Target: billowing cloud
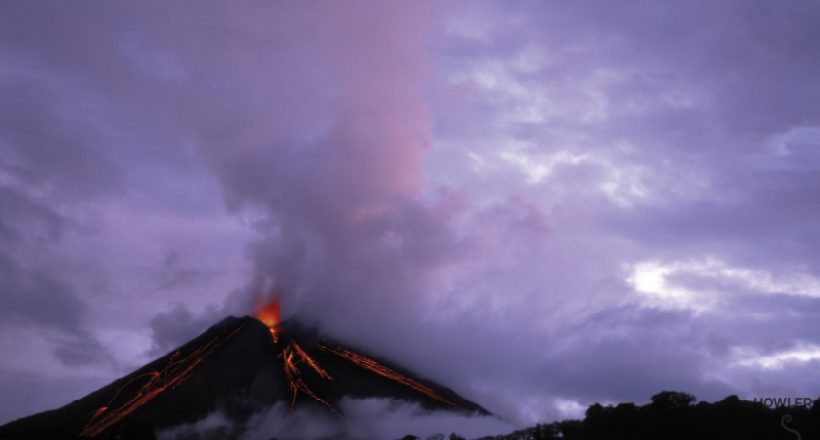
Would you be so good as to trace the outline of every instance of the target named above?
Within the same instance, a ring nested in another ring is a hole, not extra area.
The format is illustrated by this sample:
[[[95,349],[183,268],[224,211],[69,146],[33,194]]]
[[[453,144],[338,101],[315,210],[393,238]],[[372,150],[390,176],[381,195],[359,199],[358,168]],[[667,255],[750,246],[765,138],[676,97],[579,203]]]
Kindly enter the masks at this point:
[[[78,371],[112,377],[185,340],[225,313],[247,313],[263,295],[279,294],[286,314],[319,323],[324,331],[442,382],[517,425],[579,415],[592,401],[645,400],[658,390],[676,388],[712,400],[733,392],[747,399],[767,393],[816,396],[820,391],[817,325],[819,283],[820,117],[817,6],[814,2],[699,2],[669,5],[638,1],[620,4],[499,2],[305,4],[260,2],[240,7],[210,3],[75,4],[58,6],[36,2],[9,2],[0,8],[0,154],[0,294],[9,305],[0,312],[0,345],[15,357],[0,365],[16,375],[35,363],[37,374],[85,383]],[[44,409],[62,402],[37,402]]]
[[[158,437],[164,440],[187,438],[221,438],[235,436],[250,439],[264,439],[277,438],[300,439],[328,438],[357,440],[362,439],[397,439],[411,434],[424,439],[437,434],[448,435],[454,432],[454,427],[458,427],[458,433],[469,438],[485,435],[506,434],[514,429],[511,425],[491,416],[468,415],[445,411],[437,412],[426,410],[415,404],[387,399],[343,399],[340,408],[346,416],[341,418],[319,408],[305,407],[290,411],[284,402],[254,416],[244,424],[235,424],[218,411],[195,423],[169,428],[159,433]]]

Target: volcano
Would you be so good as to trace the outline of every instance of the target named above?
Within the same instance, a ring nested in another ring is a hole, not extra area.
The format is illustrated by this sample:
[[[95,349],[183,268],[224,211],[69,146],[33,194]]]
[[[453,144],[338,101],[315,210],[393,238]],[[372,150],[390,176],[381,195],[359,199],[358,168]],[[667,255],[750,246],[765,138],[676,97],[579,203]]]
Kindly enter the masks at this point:
[[[254,414],[279,402],[285,402],[291,410],[302,406],[315,407],[344,418],[338,406],[342,398],[383,398],[414,402],[430,410],[442,409],[465,413],[489,414],[483,407],[459,396],[450,389],[415,375],[383,359],[365,354],[331,338],[320,337],[317,330],[296,320],[279,322],[278,304],[270,303],[252,316],[226,318],[179,348],[106,386],[60,408],[19,419],[0,427],[0,439],[70,439],[87,438],[110,439],[153,439],[157,430],[197,421],[219,409],[234,423],[243,423]]]

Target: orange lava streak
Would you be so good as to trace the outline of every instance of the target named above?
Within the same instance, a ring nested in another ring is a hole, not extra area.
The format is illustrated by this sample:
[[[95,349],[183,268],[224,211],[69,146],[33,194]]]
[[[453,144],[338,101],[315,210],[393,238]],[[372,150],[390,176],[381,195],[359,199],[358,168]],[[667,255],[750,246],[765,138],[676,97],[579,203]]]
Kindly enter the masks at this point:
[[[193,370],[203,362],[205,358],[241,329],[244,325],[221,337],[215,337],[186,356],[181,358],[178,350],[171,357],[169,363],[159,371],[149,371],[138,375],[132,378],[116,392],[107,404],[95,410],[79,435],[85,437],[92,437],[101,433],[141,407],[163,392],[177,385],[187,378]],[[112,407],[113,403],[127,387],[139,380],[149,378],[128,400],[118,406]]]
[[[289,345],[284,348],[280,356],[283,360],[283,367],[291,392],[290,411],[294,408],[297,399],[300,392],[323,404],[336,415],[340,415],[330,403],[321,398],[310,389],[299,376],[301,375],[301,371],[298,366],[298,360],[293,352],[296,352],[301,359],[307,363],[315,363],[295,342],[291,341]],[[329,374],[325,372],[326,378],[330,378]],[[322,369],[316,365],[317,368]]]
[[[294,342],[292,342],[293,347],[302,360],[306,363],[323,378],[329,380],[333,380],[333,377],[325,370],[298,345]]]
[[[440,396],[432,389],[392,370],[367,357],[342,348],[335,348],[322,343],[318,345],[320,349],[330,352],[374,373],[409,387],[431,398],[455,407],[454,403]]]
[[[283,368],[291,393],[290,407],[292,411],[300,392],[323,404],[335,414],[340,415],[330,403],[321,398],[315,393],[310,388],[301,378],[302,371],[299,367],[300,361],[306,364],[324,379],[332,381],[333,377],[313,359],[294,341],[290,341],[287,346],[283,348],[279,356],[283,361]],[[268,327],[273,343],[278,344],[279,337],[277,327],[281,320],[281,312],[278,300],[274,299],[259,309],[253,316]]]

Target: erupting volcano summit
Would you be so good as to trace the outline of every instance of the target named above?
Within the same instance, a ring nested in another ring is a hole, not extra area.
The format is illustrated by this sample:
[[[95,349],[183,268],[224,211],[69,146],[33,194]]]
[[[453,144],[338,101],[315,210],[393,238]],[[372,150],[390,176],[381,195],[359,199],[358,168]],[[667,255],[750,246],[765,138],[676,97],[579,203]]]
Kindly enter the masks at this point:
[[[254,413],[281,401],[287,402],[291,410],[298,405],[314,405],[343,418],[337,404],[343,398],[387,398],[418,402],[426,408],[489,414],[481,406],[460,397],[451,390],[426,380],[417,378],[405,370],[347,347],[328,338],[320,338],[316,332],[295,320],[281,321],[279,303],[272,301],[259,309],[253,317],[226,318],[183,346],[99,390],[58,409],[29,416],[0,427],[0,438],[68,438],[108,438],[135,439],[152,438],[155,430],[195,421],[218,409],[237,422],[244,422]]]

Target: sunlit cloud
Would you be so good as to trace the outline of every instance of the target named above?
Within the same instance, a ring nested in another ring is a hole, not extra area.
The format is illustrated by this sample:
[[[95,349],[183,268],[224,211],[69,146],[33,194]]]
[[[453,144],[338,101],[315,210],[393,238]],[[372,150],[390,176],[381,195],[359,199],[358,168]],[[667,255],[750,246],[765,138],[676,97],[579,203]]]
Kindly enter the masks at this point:
[[[743,367],[767,370],[781,370],[788,367],[807,363],[820,360],[820,345],[808,344],[801,344],[794,348],[772,354],[757,354],[753,348],[745,347],[738,347],[734,351],[735,364]]]

